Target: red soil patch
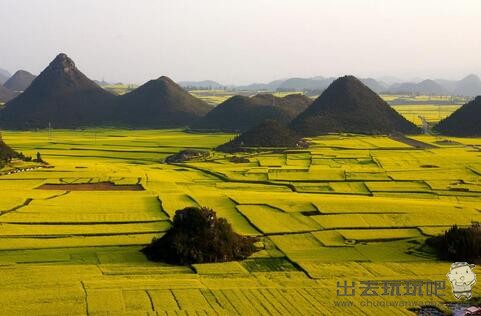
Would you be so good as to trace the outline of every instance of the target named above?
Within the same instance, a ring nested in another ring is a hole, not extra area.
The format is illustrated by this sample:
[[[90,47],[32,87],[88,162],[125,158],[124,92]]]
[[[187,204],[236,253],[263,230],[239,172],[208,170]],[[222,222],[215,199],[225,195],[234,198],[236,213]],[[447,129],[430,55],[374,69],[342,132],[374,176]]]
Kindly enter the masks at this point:
[[[110,182],[101,182],[97,183],[93,183],[71,184],[43,184],[36,189],[47,190],[52,190],[75,191],[141,191],[145,189],[140,184],[130,185],[116,185]]]

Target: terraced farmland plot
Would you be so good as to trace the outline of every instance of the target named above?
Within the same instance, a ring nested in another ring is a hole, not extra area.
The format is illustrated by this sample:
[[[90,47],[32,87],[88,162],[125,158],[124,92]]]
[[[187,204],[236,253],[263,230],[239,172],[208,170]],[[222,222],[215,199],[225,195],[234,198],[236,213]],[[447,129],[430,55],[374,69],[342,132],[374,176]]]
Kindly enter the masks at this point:
[[[218,216],[225,218],[230,222],[234,230],[239,233],[249,235],[258,235],[259,233],[242,215],[238,210],[235,205],[233,201],[226,196],[222,196],[220,192],[213,191],[209,192],[203,192],[197,185],[192,194],[193,198],[197,203],[198,205],[203,206],[209,207],[215,210]]]
[[[160,203],[155,196],[146,193],[128,192],[72,192],[68,193],[60,191],[56,197],[49,199],[35,199],[27,205],[0,217],[0,222],[25,223],[49,223],[53,224],[58,223],[121,223],[162,221],[167,219],[167,215],[161,211]]]
[[[453,224],[466,225],[481,221],[480,174],[479,140],[428,136],[413,137],[439,147],[431,149],[417,149],[383,136],[331,135],[315,137],[309,149],[236,154],[250,162],[236,163],[231,161],[232,155],[213,153],[208,160],[175,165],[162,163],[165,155],[187,148],[211,149],[231,138],[229,134],[192,134],[176,130],[152,131],[87,130],[83,131],[54,131],[50,140],[47,132],[4,132],[3,136],[9,144],[33,156],[38,150],[53,168],[34,170],[0,177],[0,314],[41,314],[51,310],[56,314],[100,315],[107,314],[216,314],[241,315],[260,314],[319,315],[371,313],[413,315],[406,308],[360,309],[360,297],[354,297],[351,307],[335,306],[336,282],[340,280],[424,278],[444,279],[451,263],[438,261],[420,248],[426,236],[442,233]],[[260,251],[242,262],[177,266],[148,262],[139,249],[167,230],[177,209],[200,205],[214,208],[220,216],[227,218],[237,232],[261,236]],[[101,191],[39,190],[42,184],[84,184],[110,182],[114,185],[141,185],[145,191]],[[450,301],[449,287],[444,299]],[[384,302],[393,298],[378,298]],[[476,287],[474,295],[481,294]]]
[[[340,170],[333,170],[329,168],[320,168],[317,166],[312,166],[308,169],[282,169],[276,170],[271,168],[268,173],[268,179],[274,181],[331,181],[335,180],[340,181],[344,181],[345,179],[344,171]]]
[[[245,216],[248,218],[249,222],[265,234],[280,233],[299,232],[310,231],[320,229],[320,226],[313,220],[299,213],[286,213],[280,210],[268,206],[260,205],[238,205],[236,208]]]

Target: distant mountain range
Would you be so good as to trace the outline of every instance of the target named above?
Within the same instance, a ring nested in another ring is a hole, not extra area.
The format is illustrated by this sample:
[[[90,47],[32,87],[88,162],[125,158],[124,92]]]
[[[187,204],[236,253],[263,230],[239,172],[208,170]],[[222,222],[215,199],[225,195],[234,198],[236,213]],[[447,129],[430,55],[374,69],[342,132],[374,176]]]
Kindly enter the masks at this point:
[[[12,76],[3,84],[4,87],[13,91],[23,92],[27,87],[28,88],[32,82],[36,77],[36,76],[27,71],[23,70],[19,70]]]
[[[0,70],[0,85],[2,85],[9,79],[11,75],[7,70],[1,69]]]
[[[359,80],[373,91],[377,93],[428,95],[453,95],[473,97],[481,94],[481,80],[478,76],[471,74],[460,80],[432,79],[405,82],[393,77],[382,77],[381,79],[367,78],[360,78]],[[290,78],[275,80],[268,83],[255,83],[247,85],[223,85],[217,82],[209,80],[201,81],[186,81],[178,83],[183,87],[190,89],[221,89],[226,88],[234,90],[241,90],[257,92],[292,91],[296,91],[313,92],[310,94],[319,94],[329,86],[336,78],[319,76],[310,78]]]
[[[230,141],[216,148],[219,151],[231,152],[248,151],[252,147],[301,147],[307,144],[301,141],[302,137],[316,136],[331,133],[389,134],[405,133],[410,134],[417,134],[422,131],[412,123],[408,121],[397,112],[362,82],[353,76],[344,76],[333,81],[316,100],[289,123],[281,122],[275,118],[270,118],[257,124]],[[222,121],[222,116],[216,118]],[[211,113],[215,112],[215,108]]]
[[[56,128],[74,128],[94,126],[111,126],[135,128],[171,128],[188,127],[199,130],[205,130],[245,132],[250,131],[240,143],[249,143],[258,135],[276,130],[290,140],[295,140],[297,136],[312,136],[335,132],[359,133],[363,134],[420,133],[419,129],[399,114],[375,92],[382,91],[422,94],[457,94],[465,96],[481,94],[481,81],[476,75],[470,75],[458,81],[438,80],[425,80],[415,83],[395,83],[389,86],[372,78],[358,79],[352,76],[346,76],[335,79],[321,77],[284,79],[263,85],[277,89],[319,91],[320,95],[315,101],[300,93],[279,97],[263,92],[250,97],[237,95],[214,107],[195,97],[169,78],[164,76],[154,79],[123,95],[115,95],[105,90],[82,73],[67,55],[59,54],[37,77],[25,71],[17,71],[4,85],[0,85],[0,102],[7,102],[0,109],[0,128],[29,129],[44,128],[50,125]],[[477,98],[440,123],[435,129],[450,135],[479,135],[481,96]],[[262,144],[280,144],[279,139],[273,136],[262,138]],[[210,81],[200,82],[213,88]],[[262,125],[267,120],[278,122]]]
[[[1,85],[0,86],[0,103],[4,103],[9,101],[16,97],[19,94],[15,92],[6,88]]]
[[[224,87],[223,85],[215,81],[209,80],[206,80],[202,81],[181,81],[177,84],[183,88],[192,89],[197,89],[195,88],[202,89],[223,89]]]

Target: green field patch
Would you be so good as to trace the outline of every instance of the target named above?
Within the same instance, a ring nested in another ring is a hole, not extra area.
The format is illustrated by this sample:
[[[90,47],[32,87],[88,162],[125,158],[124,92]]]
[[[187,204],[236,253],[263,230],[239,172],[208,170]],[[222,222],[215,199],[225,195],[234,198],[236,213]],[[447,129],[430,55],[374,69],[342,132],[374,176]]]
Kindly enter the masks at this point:
[[[150,289],[145,292],[149,295],[155,310],[160,311],[168,311],[173,312],[179,309],[178,305],[173,295],[172,291],[165,289]]]
[[[267,237],[260,237],[260,241],[257,245],[259,249],[259,250],[253,253],[249,258],[250,259],[263,259],[278,258],[285,257],[284,253],[281,252],[272,241]]]
[[[455,168],[451,169],[444,169],[440,170],[432,169],[427,169],[403,171],[391,171],[387,174],[395,180],[415,180],[419,181],[426,180],[458,180],[462,179],[468,181],[476,181],[480,177],[474,173],[470,170],[466,168]]]
[[[301,169],[270,169],[268,173],[269,180],[276,181],[322,181],[345,180],[344,171],[340,170],[332,170],[328,168],[315,168],[318,166],[311,166],[309,170]]]
[[[160,204],[156,197],[150,194],[141,192],[72,192],[69,194],[64,195],[48,200],[34,200],[25,210],[52,212],[72,212],[91,211],[95,210],[101,212],[110,213],[110,212],[127,210],[132,213],[136,213],[160,210]]]
[[[345,175],[346,177],[346,181],[354,181],[352,180],[361,181],[359,180],[366,181],[388,181],[392,179],[385,173],[387,172],[360,172],[346,171]]]
[[[290,153],[287,157],[286,162],[286,166],[292,167],[303,168],[309,168],[311,163],[310,156],[309,154],[298,154],[294,155]]]
[[[0,201],[0,210],[2,213],[10,210],[20,206],[26,201],[26,199],[18,196],[6,196],[1,198]]]
[[[258,235],[260,234],[246,219],[238,210],[235,203],[228,197],[215,191],[211,192],[203,191],[202,188],[193,189],[192,195],[193,199],[201,206],[205,206],[211,208],[216,212],[217,216],[225,218],[232,226],[237,233],[247,235]]]
[[[212,275],[235,274],[247,274],[249,273],[240,262],[232,261],[234,262],[214,263],[196,264],[192,265],[195,272],[201,275]]]
[[[44,180],[37,180],[33,179],[29,180],[13,180],[15,181],[8,180],[4,180],[0,179],[0,187],[2,191],[5,190],[10,190],[15,191],[19,190],[22,191],[34,189],[44,183]],[[3,201],[3,196],[2,199]]]
[[[265,234],[296,232],[305,232],[319,229],[320,227],[316,222],[310,219],[310,218],[298,213],[287,213],[271,207],[263,205],[238,205],[237,208],[243,215],[247,217],[252,224]]]
[[[181,210],[187,207],[199,207],[198,203],[189,196],[190,195],[179,193],[162,193],[159,197],[161,201],[163,210],[165,210],[169,214],[170,218],[173,218],[177,210]]]
[[[452,226],[421,226],[417,228],[419,229],[419,231],[424,235],[431,236],[435,236],[440,235],[446,232]]]
[[[148,193],[138,192],[94,192],[88,191],[82,192],[78,191],[67,194],[60,194],[54,198],[41,200],[34,200],[28,205],[1,217],[0,221],[6,222],[43,223],[57,223],[61,222],[70,223],[80,222],[84,223],[103,222],[130,222],[167,220],[166,214],[162,212],[159,202],[156,197]]]
[[[398,279],[402,279],[407,277],[414,276],[411,272],[402,268],[406,264],[404,261],[402,264],[389,262],[360,262],[359,264],[376,278],[383,277],[390,277]]]
[[[129,184],[117,185],[111,182],[91,182],[93,183],[88,183],[54,184],[47,183],[43,184],[35,189],[44,190],[52,190],[75,191],[142,191],[145,189],[139,184]]]
[[[339,233],[338,231],[332,230],[327,230],[323,231],[318,231],[310,233],[324,246],[327,247],[339,247],[339,246],[343,247],[347,246],[344,236]]]
[[[288,234],[290,235],[274,236],[269,237],[280,250],[288,257],[295,262],[302,261],[309,261],[311,260],[327,262],[338,261],[361,260],[367,260],[353,247],[323,247],[321,243],[311,234]]]
[[[334,279],[350,277],[351,278],[355,277],[368,279],[373,277],[373,274],[371,273],[360,264],[362,263],[352,262],[337,262],[336,264],[330,263],[320,260],[319,261],[313,260],[308,261],[299,261],[298,263],[303,270],[307,272],[310,277],[316,279]]]
[[[258,162],[259,166],[264,167],[281,167],[286,165],[286,159],[285,155],[260,155],[255,158]]]
[[[307,182],[303,183],[301,182],[297,182],[292,184],[295,188],[296,192],[303,193],[333,193],[333,189],[329,183],[313,183]]]
[[[292,192],[287,186],[278,185],[256,184],[251,183],[229,182],[216,182],[216,188],[223,190],[230,190],[234,192],[238,192],[247,191],[246,194],[249,194],[249,191],[258,192],[260,191],[265,192]]]
[[[437,212],[417,214],[339,214],[312,216],[311,218],[317,221],[324,229],[359,228],[412,228],[420,226],[447,226],[452,224],[465,225],[469,225],[474,221],[481,219],[480,214],[471,214],[467,211],[459,214],[455,213],[450,214]]]
[[[374,147],[386,149],[397,149],[410,148],[412,147],[404,143],[396,141],[390,138],[382,136],[368,136],[363,138],[363,141],[373,146]]]
[[[301,234],[295,234],[277,235],[269,236],[268,238],[273,241],[274,244],[280,249],[287,252],[302,249],[316,249],[322,247],[322,245],[312,234],[308,233],[303,233]]]
[[[186,275],[182,278],[178,277],[178,275],[173,275],[169,277],[166,277],[162,275],[152,275],[148,278],[141,276],[114,276],[116,277],[109,276],[99,277],[95,279],[90,279],[85,281],[84,284],[87,291],[99,289],[119,289],[123,288],[128,289],[168,289],[172,290],[181,289],[195,289],[204,288],[204,287],[199,280],[197,275],[193,274],[191,275]]]
[[[305,249],[293,250],[285,253],[289,258],[297,263],[302,262],[310,261],[321,262],[335,262],[358,261],[364,261],[369,260],[354,247],[322,247],[310,250]]]
[[[359,244],[354,247],[363,256],[370,261],[379,262],[385,261],[392,262],[419,261],[429,260],[432,258],[427,258],[423,256],[419,256],[415,254],[415,250],[418,245],[410,243],[407,241],[401,240],[403,241],[378,242],[374,242],[366,244]]]
[[[431,188],[427,184],[422,181],[416,182],[405,182],[387,181],[382,182],[365,182],[366,187],[372,192],[414,192],[431,192]]]
[[[335,161],[335,159],[327,157],[321,156],[312,156],[311,165],[312,166],[316,165],[329,167],[334,168],[338,168],[342,165],[340,163]]]
[[[128,247],[104,247],[95,249],[95,255],[99,263],[103,265],[117,264],[124,265],[135,265],[150,266],[154,264],[148,261],[146,257],[141,251],[142,247],[138,246],[130,246]],[[159,237],[158,235],[153,237]]]
[[[0,248],[2,250],[15,250],[38,249],[60,248],[73,247],[83,247],[106,246],[119,246],[142,245],[148,245],[154,237],[160,237],[160,234],[153,234],[147,233],[145,234],[124,235],[114,236],[80,236],[70,237],[46,238],[37,238],[27,237],[23,238],[19,237],[8,237],[2,238],[2,244]]]
[[[186,266],[177,266],[157,264],[151,264],[149,265],[147,261],[146,264],[141,265],[137,264],[103,264],[99,265],[99,269],[101,270],[103,275],[113,275],[111,276],[120,275],[147,275],[145,276],[155,275],[170,274],[168,275],[177,274],[189,274],[193,273],[192,269]]]
[[[329,184],[333,190],[337,193],[350,194],[370,194],[369,190],[366,187],[363,182],[333,182]]]
[[[0,265],[3,265],[19,263],[45,263],[64,262],[68,262],[72,259],[69,253],[56,250],[49,249],[45,251],[0,251]]]
[[[64,225],[52,225],[38,224],[34,225],[24,224],[11,224],[3,223],[0,227],[0,237],[45,237],[49,236],[53,237],[70,236],[106,236],[111,235],[134,234],[139,233],[143,234],[148,233],[158,233],[167,231],[171,225],[169,221],[163,221],[159,222],[134,224],[94,224],[83,225],[79,224],[75,225],[68,224]]]
[[[434,192],[428,193],[430,192],[422,193],[400,192],[375,192],[371,194],[376,197],[390,197],[395,198],[416,199],[439,199],[439,197],[438,192]]]
[[[65,248],[40,249],[24,250],[6,250],[0,251],[0,264],[17,263],[49,263],[62,262],[70,264],[82,264],[80,265],[105,263],[120,264],[141,263],[145,264],[149,262],[140,251],[140,247],[136,246],[104,247],[89,247],[85,248],[79,247],[70,248]],[[104,261],[105,255],[109,255],[110,260]]]
[[[343,238],[347,240],[364,241],[375,241],[386,240],[405,239],[421,237],[421,235],[418,229],[361,229],[354,229],[352,230],[339,230],[337,231]]]
[[[311,139],[315,146],[320,146],[338,148],[351,149],[355,148],[356,149],[373,149],[378,147],[363,140],[372,138],[368,136],[355,135],[357,136],[349,135],[327,135],[325,136],[318,136]]]
[[[258,258],[260,259],[248,259],[241,262],[241,263],[250,273],[257,272],[275,272],[294,271],[298,271],[291,262],[284,258],[262,258],[264,259]]]
[[[139,178],[133,177],[121,177],[123,178],[115,179],[110,180],[116,185],[134,185],[139,183]]]
[[[202,284],[211,289],[227,289],[235,291],[239,293],[243,292],[243,290],[252,289],[263,287],[261,282],[254,276],[250,275],[233,275],[230,277],[224,277],[206,276],[202,277]]]
[[[435,262],[431,261],[429,262],[413,262],[391,263],[386,263],[387,267],[391,269],[397,269],[403,271],[407,275],[411,274],[420,277],[441,278],[446,276],[446,270],[449,270],[451,263],[445,262]]]
[[[135,312],[140,313],[144,311],[148,311],[152,310],[152,305],[151,300],[146,291],[142,290],[123,290],[122,293],[123,304],[126,312]]]
[[[340,182],[318,183],[307,182],[303,183],[295,182],[293,184],[296,189],[296,192],[305,193],[327,193],[350,194],[369,195],[370,193],[367,189],[362,182]]]
[[[346,197],[344,196],[324,195],[320,197],[313,197],[312,202],[320,212],[324,214],[335,213],[414,213],[419,214],[433,212],[454,213],[458,213],[460,205],[456,203],[438,200],[410,199],[403,199],[392,197],[375,197],[353,196]]]
[[[268,205],[286,212],[298,212],[315,211],[317,210],[311,202],[308,195],[289,192],[290,193],[277,192],[274,197],[273,194],[268,192],[247,192],[243,193],[235,192],[229,192],[229,197],[238,204],[251,204]]]
[[[38,211],[32,210],[33,211],[23,212],[23,208],[16,211],[0,216],[0,223],[31,224],[51,224],[70,225],[100,223],[104,223],[108,224],[113,223],[144,223],[164,221],[167,220],[167,216],[162,213],[147,213],[131,213],[127,211],[111,212],[102,212],[88,211],[76,213],[66,212],[59,212],[59,213]]]
[[[334,214],[332,215],[319,215],[311,217],[325,229],[350,228],[358,228],[381,227],[395,227],[396,224],[393,218],[386,214]]]
[[[54,286],[52,285],[48,288],[38,289],[40,288],[8,289],[0,289],[0,309],[3,315],[40,315],[45,313],[45,311],[54,311],[58,315],[80,315],[86,312],[84,293],[78,284],[69,284]]]

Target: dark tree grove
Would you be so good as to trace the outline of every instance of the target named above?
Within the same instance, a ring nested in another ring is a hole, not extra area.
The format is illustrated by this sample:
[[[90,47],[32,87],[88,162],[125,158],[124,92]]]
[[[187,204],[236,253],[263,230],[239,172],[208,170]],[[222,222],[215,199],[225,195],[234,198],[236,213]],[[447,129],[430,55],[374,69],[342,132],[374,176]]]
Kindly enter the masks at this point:
[[[145,247],[142,251],[149,260],[185,265],[197,263],[222,262],[245,259],[257,250],[254,244],[258,239],[254,237],[242,236],[234,232],[230,224],[223,218],[217,218],[216,213],[211,209],[204,207],[200,208],[196,207],[189,207],[182,210],[178,210],[175,215],[173,221],[173,226],[165,235],[160,238],[155,238],[149,246]]]
[[[461,228],[456,225],[453,226],[442,235],[432,237],[427,239],[426,243],[435,249],[438,256],[441,260],[459,261],[472,262],[481,258],[481,226],[478,224],[465,228]]]

